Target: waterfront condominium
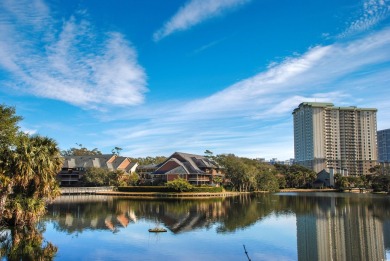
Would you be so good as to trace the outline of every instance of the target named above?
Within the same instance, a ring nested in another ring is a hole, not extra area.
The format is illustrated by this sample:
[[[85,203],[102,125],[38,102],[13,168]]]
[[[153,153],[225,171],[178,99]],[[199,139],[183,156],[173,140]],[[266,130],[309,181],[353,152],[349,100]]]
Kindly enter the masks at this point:
[[[294,125],[294,143],[295,163],[308,167],[318,173],[324,169],[330,173],[339,173],[343,175],[360,175],[369,173],[369,169],[377,164],[377,148],[376,144],[377,138],[377,124],[376,115],[377,109],[372,108],[342,107],[336,107],[331,103],[303,102],[293,111]]]
[[[378,146],[378,159],[379,163],[385,165],[385,166],[389,166],[390,164],[390,129],[384,129],[386,130],[381,130],[377,132]]]

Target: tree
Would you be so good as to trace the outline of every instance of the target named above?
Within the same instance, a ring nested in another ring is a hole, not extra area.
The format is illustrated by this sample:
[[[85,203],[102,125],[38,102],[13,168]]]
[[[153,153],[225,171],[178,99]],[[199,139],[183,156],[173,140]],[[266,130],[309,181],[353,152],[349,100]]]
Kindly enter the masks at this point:
[[[9,183],[12,188],[13,193],[8,195],[6,202],[5,209],[3,209],[3,220],[12,225],[33,225],[45,212],[45,206],[46,200],[51,200],[60,194],[59,187],[56,177],[62,166],[62,159],[60,156],[60,152],[55,141],[49,138],[40,136],[31,136],[20,133],[15,147],[9,150],[8,153],[2,155],[2,162],[6,163],[5,176],[9,178]]]
[[[98,155],[102,155],[101,151],[96,148],[95,148],[91,150],[88,149],[81,144],[76,143],[77,146],[78,144],[78,149],[77,147],[73,147],[67,150],[65,150],[61,151],[61,155],[64,156],[81,156]]]
[[[257,190],[264,191],[276,192],[279,191],[279,184],[278,180],[276,176],[270,172],[260,172],[256,177],[257,186]]]
[[[17,226],[22,225],[31,225],[35,223],[41,215],[45,214],[45,206],[46,200],[52,199],[59,194],[59,188],[56,176],[62,166],[62,161],[59,150],[55,141],[47,137],[35,136],[30,136],[24,133],[18,132],[19,127],[17,125],[21,117],[15,115],[15,108],[0,105],[0,126],[1,124],[0,137],[1,141],[0,146],[0,220],[9,225]]]
[[[9,164],[7,156],[11,154],[11,148],[15,146],[18,134],[19,128],[17,124],[23,118],[15,115],[15,108],[4,105],[0,105],[0,217],[4,210],[7,199],[12,190],[12,178],[8,170]]]
[[[177,191],[184,192],[191,191],[191,190],[193,187],[188,181],[182,178],[177,178],[171,181],[168,181],[166,184],[167,187],[173,189]]]
[[[304,187],[310,185],[316,178],[316,173],[310,169],[307,168],[303,166],[296,164],[290,166],[278,164],[275,164],[275,167],[279,174],[284,175],[287,188],[288,187],[293,188],[300,187]]]
[[[213,158],[214,156],[213,157],[213,152],[207,149],[204,153],[205,155],[205,157],[209,158]]]
[[[139,175],[136,173],[131,173],[128,177],[128,179],[127,184],[131,186],[133,186],[137,185],[140,179]]]
[[[17,124],[21,119],[22,121],[22,117],[18,116],[15,115],[15,109],[14,107],[10,107],[3,105],[0,104],[0,153],[10,148],[8,147],[14,145],[17,139],[19,128]]]
[[[112,153],[119,156],[120,155],[120,151],[124,150],[123,149],[119,147],[114,147],[116,148],[112,149]]]
[[[132,162],[138,162],[139,165],[159,164],[163,162],[167,159],[165,156],[159,156],[153,157],[147,156],[149,157],[130,158]]]
[[[275,191],[279,189],[278,181],[275,175],[276,173],[275,169],[273,166],[263,163],[261,163],[256,160],[246,158],[238,157],[233,154],[229,154],[225,155],[219,155],[214,158],[219,164],[225,168],[226,173],[226,177],[231,183],[233,190],[242,191],[252,191],[256,190]]]
[[[85,186],[102,186],[107,185],[107,182],[109,178],[109,171],[102,168],[90,167],[92,168],[87,168],[84,174],[83,175],[82,180]]]

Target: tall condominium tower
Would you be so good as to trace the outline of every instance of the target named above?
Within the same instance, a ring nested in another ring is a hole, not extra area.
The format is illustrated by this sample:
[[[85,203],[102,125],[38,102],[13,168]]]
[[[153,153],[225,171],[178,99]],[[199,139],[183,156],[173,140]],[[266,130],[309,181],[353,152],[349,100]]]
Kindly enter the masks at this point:
[[[390,164],[390,129],[384,129],[386,130],[381,130],[377,132],[378,146],[378,161],[382,164],[386,166],[389,166]]]
[[[377,124],[376,115],[377,109],[371,108],[343,107],[336,107],[331,103],[303,102],[293,111],[294,125],[294,142],[295,162],[319,172],[324,169],[331,173],[339,173],[345,175],[360,175],[368,173],[369,168],[375,166],[377,162],[376,132],[377,128]]]

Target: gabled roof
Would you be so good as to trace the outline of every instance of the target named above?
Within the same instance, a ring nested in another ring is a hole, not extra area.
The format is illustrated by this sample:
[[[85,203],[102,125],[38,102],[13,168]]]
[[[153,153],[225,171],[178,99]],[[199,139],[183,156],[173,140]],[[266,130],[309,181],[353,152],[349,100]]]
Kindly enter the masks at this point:
[[[175,169],[171,169],[167,170],[163,167],[170,163],[174,162],[177,164],[171,167],[178,168],[179,166],[188,174],[205,174],[204,169],[209,168],[217,169],[221,167],[217,163],[208,158],[204,156],[178,152],[173,153],[167,160],[163,162],[155,172],[156,174],[160,174],[170,172],[171,172]]]
[[[78,167],[87,168],[91,167],[102,168],[112,170],[116,170],[119,166],[122,169],[127,169],[131,162],[129,158],[125,157],[121,157],[116,155],[110,154],[106,154],[102,155],[97,155],[75,156],[65,156],[64,159],[63,168],[80,168]],[[128,163],[125,162],[128,161]]]

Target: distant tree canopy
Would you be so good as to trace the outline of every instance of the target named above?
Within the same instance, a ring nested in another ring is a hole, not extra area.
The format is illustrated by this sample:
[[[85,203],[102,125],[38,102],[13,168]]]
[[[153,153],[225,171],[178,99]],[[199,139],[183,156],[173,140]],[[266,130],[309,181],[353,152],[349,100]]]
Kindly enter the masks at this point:
[[[62,166],[62,160],[60,156],[60,152],[55,141],[49,138],[37,135],[31,136],[19,131],[17,124],[22,118],[15,115],[15,109],[4,105],[0,105],[0,124],[1,124],[0,137],[1,141],[0,150],[0,221],[13,226],[33,225],[45,212],[45,207],[46,199],[52,199],[59,194],[59,187],[56,177]]]
[[[88,149],[81,144],[77,144],[77,143],[75,144],[79,146],[77,147],[73,147],[67,150],[62,150],[61,153],[62,156],[80,156],[97,155],[102,155],[102,152],[96,148],[95,148],[91,150]]]
[[[229,180],[233,190],[242,191],[255,191],[259,190],[266,191],[270,191],[274,192],[279,190],[279,185],[275,169],[273,166],[265,163],[261,163],[256,160],[246,158],[238,157],[233,154],[225,154],[213,157],[219,164],[225,168],[226,175],[226,179]]]
[[[162,163],[163,162],[168,158],[164,156],[157,156],[153,157],[147,156],[149,157],[142,157],[134,158],[130,158],[132,162],[136,162],[140,165],[158,164]]]
[[[135,173],[128,174],[121,170],[117,170],[111,171],[107,169],[91,167],[86,169],[86,171],[83,176],[82,181],[85,186],[121,186],[136,185],[139,180],[139,176]]]
[[[274,166],[275,166],[277,172],[284,176],[285,182],[286,187],[291,188],[306,187],[316,180],[317,176],[315,172],[303,166],[295,164],[290,166],[290,165],[275,164]]]

